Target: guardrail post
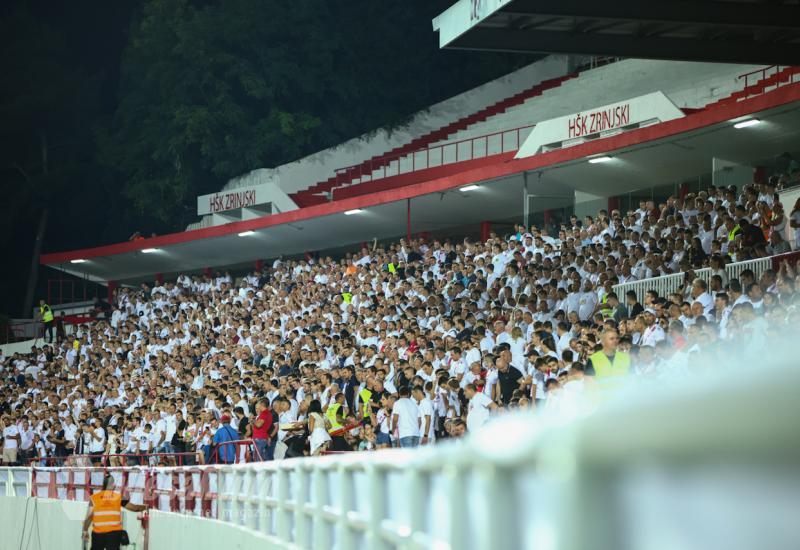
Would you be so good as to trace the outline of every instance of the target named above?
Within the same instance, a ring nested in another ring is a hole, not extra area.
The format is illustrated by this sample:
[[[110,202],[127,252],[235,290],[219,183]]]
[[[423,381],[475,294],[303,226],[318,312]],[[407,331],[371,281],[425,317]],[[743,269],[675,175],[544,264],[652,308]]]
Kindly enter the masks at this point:
[[[310,530],[308,529],[306,511],[306,496],[308,492],[308,473],[303,466],[298,465],[294,470],[295,482],[295,487],[294,530],[294,543],[301,548],[308,548],[310,545]]]
[[[313,469],[312,480],[312,493],[311,495],[313,507],[313,537],[311,547],[318,550],[327,550],[331,548],[331,542],[328,527],[323,513],[326,502],[327,472],[318,467]]]
[[[345,465],[340,464],[338,470],[340,478],[339,497],[338,524],[337,523],[335,547],[343,549],[354,547],[354,538],[349,523],[348,514],[353,508],[353,489],[351,479],[352,473],[347,469]]]
[[[280,468],[278,472],[277,499],[277,535],[280,540],[287,543],[291,541],[290,524],[289,512],[285,506],[289,498],[289,474],[286,468]]]
[[[381,522],[385,515],[385,480],[383,474],[375,464],[367,464],[367,486],[369,491],[366,542],[366,547],[370,550],[381,550],[385,547],[381,534]]]
[[[456,466],[448,466],[444,473],[449,491],[449,539],[451,548],[462,548],[467,547],[467,533],[463,526],[462,521],[467,517],[466,498],[466,492],[464,486],[464,480],[467,476],[462,476],[462,472],[458,470]]]
[[[410,538],[413,540],[414,535],[422,531],[425,525],[424,486],[422,479],[422,475],[417,468],[409,470],[408,491],[407,503],[409,510]]]

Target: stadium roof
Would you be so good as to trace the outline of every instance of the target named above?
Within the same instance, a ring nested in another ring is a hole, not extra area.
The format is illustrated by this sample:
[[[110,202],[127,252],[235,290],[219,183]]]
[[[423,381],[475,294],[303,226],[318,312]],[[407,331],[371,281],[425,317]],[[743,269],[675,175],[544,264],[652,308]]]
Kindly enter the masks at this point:
[[[406,234],[410,206],[411,232],[433,231],[487,221],[506,220],[519,215],[523,208],[523,173],[530,173],[528,193],[550,196],[578,190],[606,197],[655,185],[678,182],[710,171],[712,157],[743,164],[755,164],[785,151],[800,152],[800,82],[738,102],[722,105],[673,120],[578,145],[515,160],[509,155],[498,156],[497,162],[483,167],[459,171],[459,164],[453,164],[451,173],[429,181],[255,219],[94,248],[42,255],[42,264],[97,281],[135,282],[150,279],[157,273],[168,275],[202,270],[207,267],[253,265],[254,259],[339,248],[373,239],[394,238]],[[756,116],[763,123],[740,131],[732,127],[735,121]],[[587,164],[586,156],[610,154],[615,162]],[[458,188],[478,182],[481,188],[465,193]],[[363,211],[346,216],[346,212],[356,209]]]
[[[460,0],[432,21],[434,29],[440,32],[440,47],[445,48],[534,53],[560,53],[661,59],[747,63],[800,64],[800,7],[797,0],[614,0],[610,2],[586,0]]]

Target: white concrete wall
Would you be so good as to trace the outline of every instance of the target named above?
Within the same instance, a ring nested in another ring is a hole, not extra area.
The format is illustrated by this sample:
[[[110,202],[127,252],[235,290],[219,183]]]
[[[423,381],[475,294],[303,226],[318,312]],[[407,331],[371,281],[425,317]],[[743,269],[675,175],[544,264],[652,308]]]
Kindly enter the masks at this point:
[[[357,137],[332,148],[310,155],[298,161],[267,170],[261,177],[273,178],[287,194],[307,188],[334,175],[335,169],[353,165],[403,145],[424,134],[433,131],[531,87],[542,81],[564,75],[569,71],[569,56],[550,56],[512,73],[432,106],[416,114],[407,126],[392,131],[380,130]],[[241,178],[229,181],[225,190],[241,185]]]
[[[81,539],[82,525],[87,509],[87,503],[71,501],[44,499],[38,499],[30,497],[0,497],[0,516],[2,523],[0,542],[0,550],[18,550],[22,548],[56,550],[80,549],[82,545]],[[143,532],[135,513],[124,511],[123,526],[128,532],[132,544],[128,548],[133,550],[143,548]]]
[[[281,545],[274,539],[256,531],[225,522],[173,513],[154,511],[150,511],[149,534],[149,550],[196,550],[207,548],[230,550],[248,550],[256,548],[266,550],[286,547]]]
[[[491,118],[473,125],[454,134],[436,145],[458,141],[539,122],[659,91],[663,92],[678,108],[699,108],[730,95],[744,87],[744,82],[738,76],[761,67],[752,65],[682,62],[628,59],[583,72],[578,78],[566,81],[561,85]]]

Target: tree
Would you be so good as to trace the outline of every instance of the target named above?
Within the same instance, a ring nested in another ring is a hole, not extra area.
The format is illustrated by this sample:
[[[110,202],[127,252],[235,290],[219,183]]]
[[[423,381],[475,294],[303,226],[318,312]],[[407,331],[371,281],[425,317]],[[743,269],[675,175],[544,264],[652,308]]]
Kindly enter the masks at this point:
[[[189,0],[147,0],[133,26],[131,41],[124,57],[120,101],[111,130],[101,138],[106,164],[117,169],[125,184],[125,193],[141,212],[151,213],[163,221],[182,225],[193,218],[194,196],[218,190],[226,180],[256,168],[280,165],[380,127],[393,127],[404,123],[413,112],[513,68],[522,58],[458,54],[440,52],[429,20],[448,3],[414,0],[398,3],[359,0],[337,3],[321,0],[297,2],[266,2],[262,0],[228,0],[224,2],[193,2]]]

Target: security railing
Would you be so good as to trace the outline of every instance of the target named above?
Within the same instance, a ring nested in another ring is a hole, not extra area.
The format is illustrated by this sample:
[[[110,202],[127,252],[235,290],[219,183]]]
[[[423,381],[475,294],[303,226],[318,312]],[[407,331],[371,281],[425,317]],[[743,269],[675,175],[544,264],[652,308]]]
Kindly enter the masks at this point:
[[[411,152],[407,152],[385,157],[379,157],[360,164],[336,169],[336,183],[334,189],[419,171],[451,164],[519,150],[522,143],[532,130],[535,125],[526,126],[493,132],[488,134],[428,147]]]
[[[466,441],[409,450],[402,449],[247,464],[168,468],[34,468],[32,481],[25,480],[25,469],[0,468],[0,488],[5,481],[6,495],[20,495],[27,484],[34,497],[84,500],[101,486],[104,473],[109,471],[130,500],[159,510],[213,518],[265,534],[281,548],[345,549],[350,548],[391,549],[568,549],[587,548],[631,550],[668,537],[680,547],[745,549],[760,540],[772,549],[793,549],[800,534],[794,511],[800,508],[796,462],[800,449],[796,428],[800,415],[800,371],[774,350],[759,366],[760,377],[727,363],[724,376],[698,374],[682,386],[659,383],[629,391],[589,416],[558,422],[527,414],[501,416]],[[766,536],[763,530],[764,520],[772,527]]]
[[[681,272],[672,274],[619,284],[614,286],[614,291],[622,302],[625,295],[630,290],[635,292],[638,300],[642,302],[647,291],[652,290],[656,291],[660,297],[665,297],[691,285],[691,280],[687,281],[687,272]],[[750,260],[728,264],[725,268],[728,279],[739,278],[742,272],[748,269],[752,270],[757,280],[767,269],[771,269],[783,259],[791,259],[800,256],[799,252],[792,252],[786,254]],[[709,282],[713,272],[710,268],[694,269],[694,276]]]

